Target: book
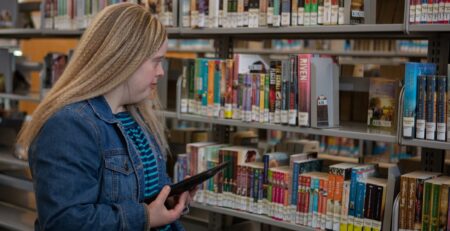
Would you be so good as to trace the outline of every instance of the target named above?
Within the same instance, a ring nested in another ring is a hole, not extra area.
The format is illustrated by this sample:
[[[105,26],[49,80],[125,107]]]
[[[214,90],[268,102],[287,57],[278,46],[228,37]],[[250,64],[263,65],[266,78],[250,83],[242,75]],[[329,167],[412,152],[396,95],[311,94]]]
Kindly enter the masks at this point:
[[[373,127],[379,127],[389,129],[393,129],[396,125],[395,126],[396,110],[396,106],[398,82],[394,80],[386,79],[375,78],[371,78],[370,80],[369,97],[368,126]]]
[[[401,176],[400,181],[399,223],[399,229],[410,230],[416,230],[421,228],[422,222],[422,205],[425,200],[422,198],[424,194],[424,183],[426,180],[438,177],[440,173],[429,172],[419,171],[408,173]]]
[[[427,140],[435,140],[436,136],[436,76],[432,75],[428,75],[430,76],[427,76],[426,97],[426,115],[425,117],[426,121],[426,125],[425,129],[426,137]]]
[[[298,57],[298,115],[298,125],[308,127],[310,126],[310,88],[311,64],[312,54],[299,54]]]
[[[447,77],[445,76],[437,76],[437,80],[436,81],[437,85],[436,94],[436,139],[439,141],[445,141],[446,139],[447,123],[446,125],[447,99]]]
[[[416,132],[416,138],[421,139],[425,139],[425,127],[426,105],[426,90],[427,76],[425,75],[420,75],[418,76],[417,93],[417,98],[416,119],[416,126],[415,124]]]
[[[318,128],[337,127],[339,126],[339,67],[330,57],[313,57],[310,61],[310,82],[309,86],[310,94],[310,126]]]

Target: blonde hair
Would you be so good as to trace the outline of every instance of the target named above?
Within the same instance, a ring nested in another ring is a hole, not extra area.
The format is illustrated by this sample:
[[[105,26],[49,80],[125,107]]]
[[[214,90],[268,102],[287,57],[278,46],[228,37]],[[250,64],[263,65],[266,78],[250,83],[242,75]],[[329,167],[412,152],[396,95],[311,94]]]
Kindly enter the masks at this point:
[[[45,123],[53,114],[66,105],[103,95],[126,81],[139,67],[143,62],[157,52],[167,38],[166,30],[162,24],[143,7],[133,3],[119,3],[107,7],[98,14],[93,22],[85,31],[74,54],[65,71],[33,113],[32,120],[24,124],[18,136],[18,144],[27,150]],[[168,149],[167,141],[164,134],[165,130],[164,120],[161,113],[154,112],[161,108],[158,97],[151,100],[147,99],[136,104],[126,106],[134,118],[143,126],[153,133],[162,151]]]

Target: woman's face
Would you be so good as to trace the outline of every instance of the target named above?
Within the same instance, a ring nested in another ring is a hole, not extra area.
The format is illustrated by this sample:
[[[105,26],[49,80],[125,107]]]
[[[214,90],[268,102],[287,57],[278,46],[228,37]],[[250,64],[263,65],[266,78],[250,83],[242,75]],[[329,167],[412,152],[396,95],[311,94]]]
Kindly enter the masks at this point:
[[[126,82],[125,86],[127,86],[127,94],[129,98],[127,103],[130,104],[141,102],[143,100],[148,97],[152,98],[156,97],[157,93],[157,84],[158,80],[164,76],[164,71],[162,66],[162,62],[165,56],[167,49],[168,43],[167,38],[160,48],[153,56],[142,63],[142,64],[130,78]]]

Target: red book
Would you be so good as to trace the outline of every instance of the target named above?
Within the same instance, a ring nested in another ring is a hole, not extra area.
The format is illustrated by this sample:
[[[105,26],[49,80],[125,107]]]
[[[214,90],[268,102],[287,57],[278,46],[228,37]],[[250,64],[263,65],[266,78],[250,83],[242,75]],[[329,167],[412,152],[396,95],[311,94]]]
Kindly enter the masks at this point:
[[[311,64],[312,54],[299,54],[298,57],[298,115],[298,122],[299,126],[303,126],[308,127],[310,126],[310,101],[311,103],[310,94],[310,78],[311,72],[310,68]]]

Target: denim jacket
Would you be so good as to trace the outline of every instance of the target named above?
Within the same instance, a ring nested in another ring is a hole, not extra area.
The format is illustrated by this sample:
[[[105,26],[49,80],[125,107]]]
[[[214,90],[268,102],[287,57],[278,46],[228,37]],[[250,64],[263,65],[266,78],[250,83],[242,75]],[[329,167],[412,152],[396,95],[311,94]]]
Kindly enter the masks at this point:
[[[104,97],[100,96],[92,99],[67,105],[50,117],[32,143],[29,150],[29,162],[33,180],[37,204],[38,217],[35,226],[35,230],[72,230],[76,231],[91,230],[134,230],[138,231],[149,229],[147,210],[144,203],[144,176],[143,165],[136,149],[119,122],[114,116]],[[158,147],[154,152],[156,156],[160,188],[171,183],[166,171],[166,159]],[[171,225],[173,230],[184,230],[178,221]]]

